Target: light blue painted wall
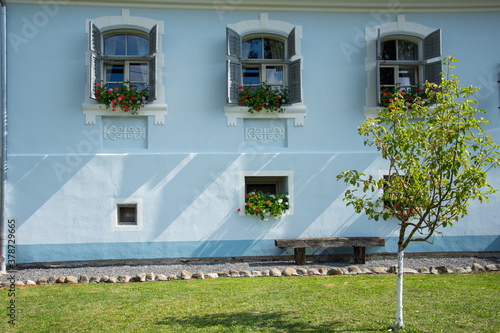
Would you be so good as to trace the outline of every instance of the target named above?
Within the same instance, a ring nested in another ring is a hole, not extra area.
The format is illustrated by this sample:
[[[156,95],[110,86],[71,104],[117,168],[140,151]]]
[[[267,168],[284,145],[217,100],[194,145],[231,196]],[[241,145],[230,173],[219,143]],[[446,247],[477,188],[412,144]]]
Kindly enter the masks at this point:
[[[286,147],[250,147],[244,143],[245,122],[239,119],[236,127],[227,127],[223,109],[225,104],[225,29],[227,24],[258,19],[257,12],[188,11],[131,9],[129,14],[164,21],[163,50],[165,58],[163,81],[168,112],[164,125],[155,125],[152,118],[138,120],[147,130],[147,146],[122,147],[103,144],[103,132],[108,120],[98,118],[96,125],[85,125],[82,109],[87,81],[85,20],[103,16],[120,16],[121,9],[65,6],[53,7],[48,13],[40,6],[10,5],[8,9],[8,152],[7,217],[17,220],[18,262],[140,258],[265,255],[289,254],[274,247],[273,239],[291,237],[356,236],[382,236],[388,238],[386,247],[369,251],[395,252],[396,222],[373,222],[345,207],[342,199],[345,186],[335,180],[337,173],[352,168],[374,172],[385,168],[376,153],[364,147],[356,129],[364,118],[366,80],[364,26],[395,21],[395,15],[296,13],[269,13],[269,20],[279,20],[302,26],[303,96],[308,113],[303,127],[295,127],[292,120],[286,121],[287,137]],[[450,54],[459,59],[457,72],[463,83],[481,86],[478,108],[484,108],[491,123],[486,129],[500,142],[498,81],[500,14],[406,14],[406,21],[442,29],[444,55]],[[295,194],[294,214],[278,221],[238,215],[239,171],[292,171]],[[413,244],[409,251],[499,251],[500,219],[496,216],[499,198],[493,197],[489,205],[471,204],[468,216],[435,240],[435,245]],[[144,224],[142,231],[113,231],[111,227],[111,198],[143,198]],[[500,173],[494,170],[489,179],[495,187],[500,187]],[[357,51],[346,57],[339,45],[352,45]]]

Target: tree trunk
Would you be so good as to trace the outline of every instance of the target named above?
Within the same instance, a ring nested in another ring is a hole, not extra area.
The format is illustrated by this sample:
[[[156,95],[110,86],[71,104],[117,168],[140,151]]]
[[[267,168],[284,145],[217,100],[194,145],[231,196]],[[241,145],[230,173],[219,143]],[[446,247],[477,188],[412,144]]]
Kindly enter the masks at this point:
[[[398,247],[398,259],[397,282],[397,318],[396,329],[400,329],[404,326],[403,317],[403,286],[404,252],[404,248]]]

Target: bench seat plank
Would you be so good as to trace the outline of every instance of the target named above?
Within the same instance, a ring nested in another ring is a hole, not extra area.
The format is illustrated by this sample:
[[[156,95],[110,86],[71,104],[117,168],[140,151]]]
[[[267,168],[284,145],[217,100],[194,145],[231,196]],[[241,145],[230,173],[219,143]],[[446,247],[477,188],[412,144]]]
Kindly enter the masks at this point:
[[[309,238],[287,239],[275,239],[275,245],[280,248],[314,248],[337,247],[348,247],[355,246],[359,247],[376,246],[385,246],[385,238],[381,237],[326,237],[324,238]]]

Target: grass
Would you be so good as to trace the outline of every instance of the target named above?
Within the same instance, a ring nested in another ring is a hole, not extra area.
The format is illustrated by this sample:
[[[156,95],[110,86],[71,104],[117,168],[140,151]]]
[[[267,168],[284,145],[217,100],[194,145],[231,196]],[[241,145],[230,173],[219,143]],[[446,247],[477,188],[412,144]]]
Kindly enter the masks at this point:
[[[57,285],[16,288],[16,332],[370,332],[388,332],[395,323],[396,275],[373,275],[281,278],[232,278],[208,280],[178,281],[146,283],[74,285]],[[462,275],[405,275],[405,332],[500,332],[500,273]],[[1,290],[0,331],[7,332],[14,331],[8,320],[9,290]]]

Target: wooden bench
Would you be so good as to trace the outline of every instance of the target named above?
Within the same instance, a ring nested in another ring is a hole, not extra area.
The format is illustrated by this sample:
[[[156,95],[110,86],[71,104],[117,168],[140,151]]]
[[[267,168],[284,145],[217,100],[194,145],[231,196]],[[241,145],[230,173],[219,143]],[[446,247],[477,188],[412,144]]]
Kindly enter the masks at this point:
[[[381,237],[329,237],[325,238],[310,238],[288,239],[275,239],[275,245],[281,249],[288,248],[294,248],[295,259],[296,265],[304,265],[306,262],[306,248],[316,248],[339,247],[349,247],[353,246],[354,250],[354,259],[356,263],[364,264],[366,261],[366,246],[385,246],[385,239]]]

